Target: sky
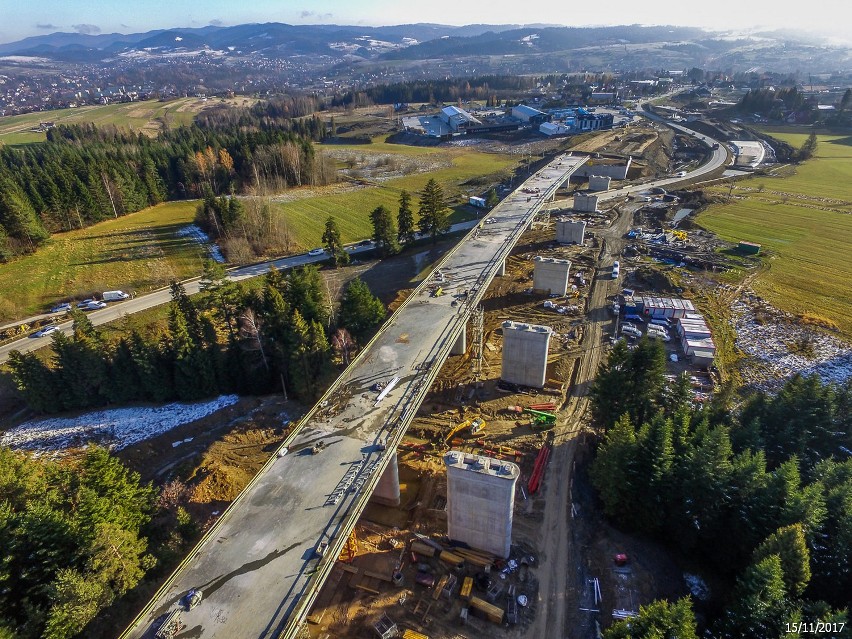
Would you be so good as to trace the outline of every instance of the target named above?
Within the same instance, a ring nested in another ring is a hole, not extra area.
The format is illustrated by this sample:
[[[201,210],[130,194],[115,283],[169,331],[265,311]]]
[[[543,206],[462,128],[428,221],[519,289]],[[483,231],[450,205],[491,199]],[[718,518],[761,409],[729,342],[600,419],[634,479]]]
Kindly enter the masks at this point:
[[[755,27],[796,29],[824,33],[849,40],[852,11],[846,2],[835,0],[811,0],[806,3],[783,0],[601,0],[578,2],[563,0],[541,0],[531,3],[492,0],[488,2],[461,2],[450,0],[256,0],[238,2],[222,0],[0,0],[0,42],[11,42],[25,37],[56,32],[107,33],[132,33],[164,28],[238,24],[254,22],[283,22],[291,24],[341,24],[373,26],[423,22],[458,25],[478,23],[497,24],[518,24],[541,23],[576,26],[625,24],[698,26],[716,30],[743,30]]]

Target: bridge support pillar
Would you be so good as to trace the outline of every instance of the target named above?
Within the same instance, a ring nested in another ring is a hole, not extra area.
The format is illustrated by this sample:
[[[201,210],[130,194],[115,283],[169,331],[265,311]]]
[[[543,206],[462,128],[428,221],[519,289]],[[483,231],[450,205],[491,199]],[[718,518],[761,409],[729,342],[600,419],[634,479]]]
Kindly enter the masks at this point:
[[[378,482],[370,500],[383,505],[394,506],[399,506],[401,497],[397,454],[394,452],[386,468]]]
[[[497,273],[498,276],[505,276],[506,270],[506,260],[503,260],[501,263]]]
[[[466,336],[467,326],[465,326],[451,350],[451,355],[462,355],[466,352],[467,348],[467,343]]]

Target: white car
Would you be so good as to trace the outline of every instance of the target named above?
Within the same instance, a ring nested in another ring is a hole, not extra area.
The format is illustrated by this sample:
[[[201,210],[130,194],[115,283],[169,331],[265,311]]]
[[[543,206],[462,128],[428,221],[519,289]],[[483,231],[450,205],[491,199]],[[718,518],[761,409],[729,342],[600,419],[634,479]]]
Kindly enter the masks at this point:
[[[676,175],[678,177],[685,177],[687,174],[687,172],[682,170],[683,171],[679,171]]]
[[[324,254],[325,250],[322,248],[316,248],[309,251],[308,250],[308,255],[311,256],[320,256]]]
[[[642,333],[640,329],[631,324],[624,324],[621,328],[622,334],[630,335],[636,337],[641,337]]]
[[[102,309],[107,307],[107,302],[92,300],[82,307],[81,306],[82,310],[97,310]]]
[[[32,337],[37,338],[43,337],[49,335],[58,330],[58,327],[54,325],[49,325],[44,327],[32,334]]]

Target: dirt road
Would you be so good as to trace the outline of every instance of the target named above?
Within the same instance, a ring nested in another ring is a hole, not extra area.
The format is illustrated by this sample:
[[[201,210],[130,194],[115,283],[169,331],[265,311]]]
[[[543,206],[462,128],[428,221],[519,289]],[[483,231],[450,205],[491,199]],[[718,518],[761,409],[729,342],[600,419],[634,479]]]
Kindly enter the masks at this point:
[[[586,629],[579,627],[573,614],[578,606],[575,577],[578,565],[582,562],[581,548],[574,547],[571,541],[571,481],[575,454],[582,430],[587,418],[588,401],[587,394],[604,352],[602,342],[604,326],[612,321],[607,309],[607,297],[617,290],[618,280],[611,280],[609,267],[622,248],[622,239],[628,228],[633,212],[622,211],[609,228],[598,232],[603,241],[587,309],[588,325],[584,333],[583,350],[567,403],[563,411],[563,420],[555,433],[554,446],[545,491],[545,509],[537,547],[549,549],[542,559],[538,573],[540,598],[537,616],[525,636],[532,638],[549,637],[557,639],[589,636]]]

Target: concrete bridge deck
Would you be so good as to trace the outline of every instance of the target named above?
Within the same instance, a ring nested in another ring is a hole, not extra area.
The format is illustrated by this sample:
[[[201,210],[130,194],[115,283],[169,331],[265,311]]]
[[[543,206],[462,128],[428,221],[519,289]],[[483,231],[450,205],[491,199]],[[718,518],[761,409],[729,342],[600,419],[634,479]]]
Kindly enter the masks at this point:
[[[587,158],[567,155],[556,159],[532,176],[486,216],[494,221],[471,231],[439,264],[442,280],[433,277],[421,284],[345,371],[288,440],[290,453],[270,460],[121,637],[125,639],[152,639],[164,617],[192,587],[203,590],[204,600],[196,609],[182,614],[185,627],[177,637],[232,639],[294,637],[399,442],[438,372],[465,327],[471,309],[479,303],[492,279],[502,271],[504,261],[539,209]],[[379,402],[373,384],[398,380]],[[324,558],[317,558],[314,550],[322,540],[330,544]],[[431,297],[429,283],[442,285],[445,295]],[[324,441],[327,447],[319,454],[310,454],[314,443]]]

